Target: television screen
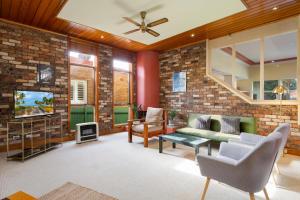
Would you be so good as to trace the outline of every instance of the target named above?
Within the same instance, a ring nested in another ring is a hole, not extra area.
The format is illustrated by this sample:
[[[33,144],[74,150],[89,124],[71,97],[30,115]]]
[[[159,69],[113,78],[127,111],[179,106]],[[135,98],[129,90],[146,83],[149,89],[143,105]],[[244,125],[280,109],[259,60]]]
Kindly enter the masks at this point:
[[[16,90],[14,94],[15,106],[15,118],[28,117],[43,115],[53,114],[54,112],[53,104],[54,100],[53,96],[54,96],[52,92],[32,91],[28,91]]]

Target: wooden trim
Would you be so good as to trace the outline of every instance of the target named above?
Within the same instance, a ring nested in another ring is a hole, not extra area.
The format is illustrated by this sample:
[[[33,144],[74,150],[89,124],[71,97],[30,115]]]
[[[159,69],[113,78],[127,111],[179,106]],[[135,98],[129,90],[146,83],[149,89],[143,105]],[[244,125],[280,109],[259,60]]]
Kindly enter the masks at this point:
[[[290,58],[285,58],[281,59],[273,60],[264,61],[264,64],[274,63],[288,61],[293,60],[297,60],[297,57],[292,57]],[[256,65],[261,64],[257,62],[252,65]]]
[[[99,92],[100,94],[99,87],[100,83],[99,82],[99,77],[100,79],[99,73],[99,69],[98,64],[99,66],[98,57],[98,53],[95,57],[96,61],[96,65],[94,70],[95,76],[94,74],[95,79],[94,83],[95,85],[94,90],[95,88],[95,94],[94,98],[95,100],[94,105],[95,103],[95,117],[94,121],[97,122],[98,122],[99,116]],[[97,52],[99,52],[99,47],[97,47]]]
[[[73,63],[70,61],[70,65],[81,67],[93,68],[94,70],[96,67],[97,66],[93,66],[81,64],[77,64]],[[70,51],[72,51],[71,49]],[[90,53],[89,55],[91,55]],[[97,57],[96,55],[95,57]],[[80,52],[79,51],[79,53],[80,53]]]
[[[249,9],[249,6],[247,2],[245,1],[247,0],[241,0],[241,1],[244,5],[246,8],[247,9]]]
[[[61,36],[68,37],[68,35],[52,31],[45,29],[40,28],[33,26],[28,25],[13,21],[2,18],[0,18],[0,22],[1,21],[8,24],[22,27],[30,29],[33,29],[38,31],[45,32]]]
[[[298,17],[298,26],[297,31],[298,29],[297,37],[298,35],[297,40],[297,74],[296,76],[298,81],[297,82],[297,89],[298,105],[298,125],[300,125],[300,14]]]
[[[249,65],[254,65],[259,63],[256,63],[247,57],[240,53],[241,52],[236,51],[236,57],[241,61]],[[222,48],[222,51],[226,52],[227,54],[232,55],[232,48],[230,47],[224,47],[226,48]]]
[[[68,114],[67,118],[68,120],[67,125],[67,129],[69,133],[71,130],[71,95],[70,97],[71,91],[71,69],[70,60],[69,51],[70,39],[68,36],[67,42],[68,40],[67,45],[68,61],[67,65],[68,77],[68,98],[67,96],[68,102]]]

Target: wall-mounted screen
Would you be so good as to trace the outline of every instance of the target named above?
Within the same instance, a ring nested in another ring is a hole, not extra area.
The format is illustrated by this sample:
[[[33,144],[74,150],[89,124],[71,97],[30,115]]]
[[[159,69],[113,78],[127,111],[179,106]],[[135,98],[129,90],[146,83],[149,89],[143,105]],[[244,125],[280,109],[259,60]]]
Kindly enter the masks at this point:
[[[53,101],[54,103],[54,96],[52,92],[36,91],[32,91],[16,90],[14,93],[14,108],[15,118],[29,117],[43,115],[53,114],[54,112]]]

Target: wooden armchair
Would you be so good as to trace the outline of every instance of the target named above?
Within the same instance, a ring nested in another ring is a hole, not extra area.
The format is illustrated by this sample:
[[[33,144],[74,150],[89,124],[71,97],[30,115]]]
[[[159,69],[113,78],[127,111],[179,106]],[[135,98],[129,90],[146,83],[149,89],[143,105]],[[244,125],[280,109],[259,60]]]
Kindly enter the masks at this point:
[[[132,144],[132,137],[133,135],[144,138],[144,147],[148,147],[148,139],[153,137],[156,136],[167,133],[166,132],[167,118],[167,112],[161,108],[155,108],[149,107],[147,110],[146,119],[142,119],[128,120],[128,142]],[[133,123],[136,122],[138,123]]]

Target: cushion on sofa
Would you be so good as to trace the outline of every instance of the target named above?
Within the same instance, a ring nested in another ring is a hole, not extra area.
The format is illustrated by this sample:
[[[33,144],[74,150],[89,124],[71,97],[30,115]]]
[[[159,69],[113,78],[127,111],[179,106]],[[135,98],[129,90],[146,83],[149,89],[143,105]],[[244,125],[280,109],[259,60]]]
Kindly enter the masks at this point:
[[[199,129],[210,130],[211,118],[210,116],[206,116],[204,115],[199,117],[196,119],[197,123],[196,121],[197,127],[195,127]]]
[[[229,134],[233,134],[240,135],[240,118],[230,117],[225,116],[221,118],[221,128],[220,132]]]

